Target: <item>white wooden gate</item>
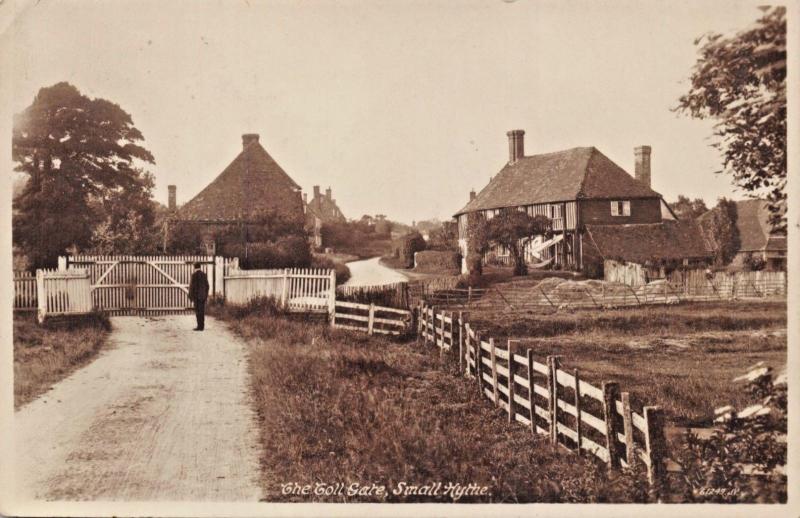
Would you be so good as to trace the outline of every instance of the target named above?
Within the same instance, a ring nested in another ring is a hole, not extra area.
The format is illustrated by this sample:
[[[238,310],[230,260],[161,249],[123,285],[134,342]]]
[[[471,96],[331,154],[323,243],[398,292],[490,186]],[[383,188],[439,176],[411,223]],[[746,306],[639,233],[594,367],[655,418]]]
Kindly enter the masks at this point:
[[[209,297],[218,294],[218,287],[222,286],[226,261],[222,257],[206,256],[72,256],[60,259],[60,267],[67,270],[75,268],[85,269],[89,274],[91,282],[92,301],[95,309],[105,311],[113,315],[146,314],[161,314],[191,311],[191,303],[188,297],[188,289],[194,263],[200,263],[202,269],[208,277],[210,288]]]

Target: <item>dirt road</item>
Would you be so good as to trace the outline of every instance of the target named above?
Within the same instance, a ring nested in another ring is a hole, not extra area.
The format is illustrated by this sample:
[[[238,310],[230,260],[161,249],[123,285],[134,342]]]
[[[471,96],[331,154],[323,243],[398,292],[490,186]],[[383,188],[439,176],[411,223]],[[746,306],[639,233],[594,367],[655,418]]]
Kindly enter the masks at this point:
[[[401,273],[387,267],[380,263],[380,257],[370,259],[350,262],[347,265],[351,272],[351,276],[344,286],[364,286],[388,284],[399,282],[408,281],[407,277]]]
[[[193,316],[170,316],[153,318],[121,317],[113,319],[112,344],[99,358],[56,385],[52,390],[18,410],[14,422],[17,459],[17,494],[24,497],[51,500],[187,500],[256,501],[262,496],[258,484],[259,445],[254,413],[250,409],[244,345],[218,321],[207,319],[206,332],[193,332]]]

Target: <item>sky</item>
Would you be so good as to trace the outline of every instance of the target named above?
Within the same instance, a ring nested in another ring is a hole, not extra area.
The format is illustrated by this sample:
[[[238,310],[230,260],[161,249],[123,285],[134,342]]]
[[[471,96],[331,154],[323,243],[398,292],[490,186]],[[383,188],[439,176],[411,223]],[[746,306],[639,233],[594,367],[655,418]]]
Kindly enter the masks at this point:
[[[9,30],[14,45],[12,103],[15,113],[30,105],[39,88],[67,80],[89,96],[111,100],[130,113],[155,158],[156,199],[166,204],[168,184],[177,184],[178,203],[184,203],[212,181],[241,150],[241,133],[259,133],[262,145],[305,192],[330,186],[342,211],[350,218],[379,213],[407,223],[435,217],[446,220],[467,202],[470,189],[481,190],[508,160],[507,130],[524,128],[526,155],[593,145],[627,171],[633,172],[634,146],[652,145],[652,187],[671,202],[680,194],[704,198],[710,206],[721,196],[745,198],[731,187],[730,177],[713,173],[721,168],[719,152],[710,147],[711,122],[693,120],[670,111],[688,88],[688,77],[698,54],[693,40],[708,31],[729,32],[750,26],[760,13],[752,2],[720,1],[404,1],[318,1],[262,2],[255,0],[203,1],[42,1],[28,3]]]

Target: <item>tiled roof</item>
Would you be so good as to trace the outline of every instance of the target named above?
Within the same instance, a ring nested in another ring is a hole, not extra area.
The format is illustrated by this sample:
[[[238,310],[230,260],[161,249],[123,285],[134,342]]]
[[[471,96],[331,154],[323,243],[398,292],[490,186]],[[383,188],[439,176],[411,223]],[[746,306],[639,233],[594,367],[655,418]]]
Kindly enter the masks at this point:
[[[303,217],[303,205],[299,187],[275,161],[258,142],[254,141],[246,145],[241,153],[203,190],[178,210],[177,218],[182,220],[223,221],[245,221],[274,211],[285,216]]]
[[[766,200],[758,199],[736,201],[736,211],[737,217],[736,226],[739,234],[740,244],[739,252],[748,252],[766,250],[787,250],[786,235],[773,234],[769,222],[769,213]],[[716,207],[705,213],[697,218],[702,222],[711,216]]]
[[[596,246],[603,258],[643,263],[649,260],[673,260],[711,257],[711,253],[707,248],[696,221],[663,221],[661,223],[621,225],[586,225],[589,237]]]
[[[455,215],[471,211],[579,199],[627,197],[632,198],[661,197],[657,192],[635,179],[594,147],[584,147],[524,157],[512,164],[507,164],[474,199],[459,211]]]

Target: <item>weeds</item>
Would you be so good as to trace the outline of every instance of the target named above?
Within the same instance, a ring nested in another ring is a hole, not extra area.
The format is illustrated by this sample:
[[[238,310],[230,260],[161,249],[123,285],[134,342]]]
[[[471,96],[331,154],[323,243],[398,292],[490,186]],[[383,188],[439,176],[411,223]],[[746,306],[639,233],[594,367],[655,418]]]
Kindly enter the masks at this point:
[[[604,467],[593,460],[555,448],[522,426],[509,426],[503,417],[479,396],[474,385],[461,377],[452,366],[452,359],[440,360],[433,348],[334,330],[325,325],[282,318],[268,306],[248,312],[226,308],[217,314],[249,342],[249,370],[263,445],[262,464],[264,490],[270,501],[353,501],[412,502],[453,501],[452,494],[404,494],[400,483],[420,486],[442,482],[487,486],[487,494],[462,496],[459,502],[563,502],[642,501],[646,498],[633,478],[625,474],[608,475]],[[385,495],[310,495],[284,494],[282,488],[315,483],[376,484],[387,487]]]
[[[106,342],[111,326],[107,316],[97,313],[85,317],[46,321],[44,326],[38,325],[33,315],[14,315],[13,330],[14,352],[14,385],[15,407],[16,409],[45,392],[54,384],[93,359]]]

